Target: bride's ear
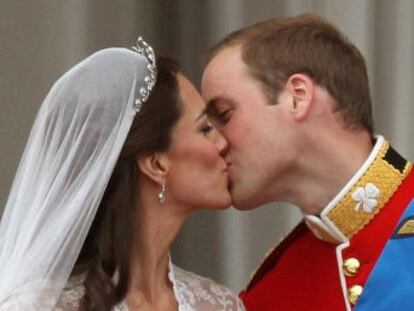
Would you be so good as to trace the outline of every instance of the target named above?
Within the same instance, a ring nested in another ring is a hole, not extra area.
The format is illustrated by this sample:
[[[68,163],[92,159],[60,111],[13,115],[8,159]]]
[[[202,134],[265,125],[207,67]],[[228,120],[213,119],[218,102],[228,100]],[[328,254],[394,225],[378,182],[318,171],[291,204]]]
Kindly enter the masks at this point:
[[[169,160],[166,154],[162,153],[153,153],[148,155],[137,158],[137,164],[141,172],[156,183],[160,185],[164,182],[169,170],[170,164]]]

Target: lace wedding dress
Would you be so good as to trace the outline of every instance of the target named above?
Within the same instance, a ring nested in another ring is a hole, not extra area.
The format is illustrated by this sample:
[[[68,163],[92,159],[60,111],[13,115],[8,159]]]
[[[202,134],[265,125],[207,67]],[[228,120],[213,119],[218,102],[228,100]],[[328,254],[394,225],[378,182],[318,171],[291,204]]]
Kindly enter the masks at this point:
[[[77,311],[85,291],[82,279],[69,278],[94,219],[126,139],[133,123],[155,86],[157,73],[156,57],[152,48],[140,37],[134,50],[123,48],[109,48],[98,51],[71,68],[55,83],[42,104],[33,126],[0,222],[0,311]],[[169,274],[180,311],[201,310],[244,310],[238,298],[228,290],[208,280],[174,267],[170,264]],[[128,309],[124,302],[113,308],[118,311]]]
[[[214,281],[184,270],[170,263],[169,266],[169,278],[173,286],[174,294],[178,304],[178,311],[245,311],[243,304],[237,296],[227,288],[214,282]],[[82,277],[72,277],[65,288],[63,293],[59,300],[57,305],[53,311],[76,311],[80,310],[80,303],[85,291]],[[124,301],[113,308],[113,311],[128,311],[128,307]]]

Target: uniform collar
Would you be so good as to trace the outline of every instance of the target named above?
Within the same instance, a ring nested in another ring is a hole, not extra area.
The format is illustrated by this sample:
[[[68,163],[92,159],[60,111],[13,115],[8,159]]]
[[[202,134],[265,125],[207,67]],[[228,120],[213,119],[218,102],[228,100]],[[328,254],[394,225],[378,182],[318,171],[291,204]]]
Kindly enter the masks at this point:
[[[376,217],[406,177],[412,168],[412,164],[399,155],[382,136],[377,136],[375,144],[372,151],[367,159],[352,178],[328,205],[324,208],[319,216],[309,215],[305,215],[305,221],[310,230],[320,239],[335,244],[343,243],[348,241],[359,231],[367,225]]]

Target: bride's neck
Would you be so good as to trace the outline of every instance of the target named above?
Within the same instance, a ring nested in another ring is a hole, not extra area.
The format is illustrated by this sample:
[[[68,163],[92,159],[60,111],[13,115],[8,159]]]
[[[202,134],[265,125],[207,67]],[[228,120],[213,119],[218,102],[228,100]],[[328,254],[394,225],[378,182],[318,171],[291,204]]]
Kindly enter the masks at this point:
[[[162,294],[172,290],[168,277],[170,247],[181,227],[185,219],[185,215],[178,215],[175,208],[169,205],[168,200],[162,204],[155,198],[142,195],[139,204],[137,208],[134,241],[131,253],[130,292],[140,293],[148,301],[157,301]]]

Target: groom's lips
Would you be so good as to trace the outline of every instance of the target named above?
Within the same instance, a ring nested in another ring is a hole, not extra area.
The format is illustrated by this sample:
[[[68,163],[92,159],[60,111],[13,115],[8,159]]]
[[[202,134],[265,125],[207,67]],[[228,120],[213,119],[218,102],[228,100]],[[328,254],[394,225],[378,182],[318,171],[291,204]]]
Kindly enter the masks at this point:
[[[233,184],[231,180],[232,179],[228,179],[228,181],[227,188],[230,193],[232,189],[233,188]]]
[[[226,170],[230,179],[231,179],[232,171],[233,170],[232,165],[231,163],[227,163]]]
[[[228,164],[226,170],[227,175],[228,179],[228,189],[230,192],[233,186],[232,177],[232,173],[231,164]]]

